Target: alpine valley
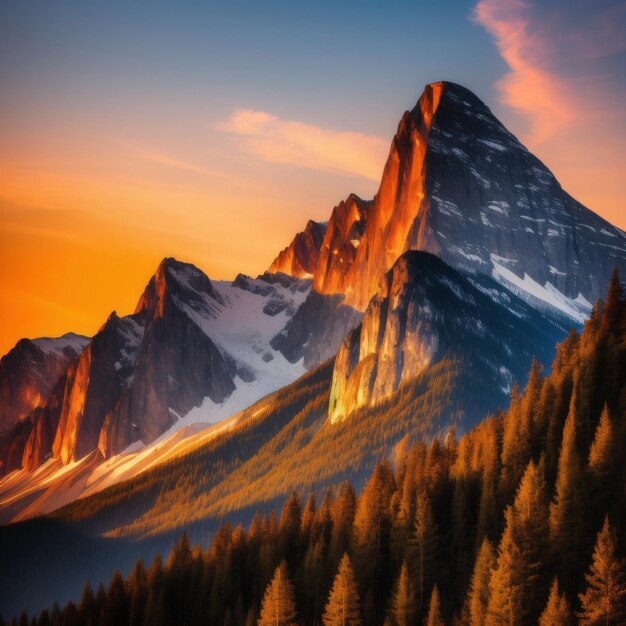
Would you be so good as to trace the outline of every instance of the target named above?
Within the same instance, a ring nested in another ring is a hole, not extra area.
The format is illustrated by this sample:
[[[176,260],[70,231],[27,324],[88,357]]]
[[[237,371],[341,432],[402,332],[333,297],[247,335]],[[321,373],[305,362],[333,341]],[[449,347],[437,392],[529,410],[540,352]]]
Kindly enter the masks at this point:
[[[605,405],[617,429],[625,430],[624,339],[615,339],[626,312],[616,276],[626,276],[626,234],[567,195],[551,172],[508,131],[477,96],[458,84],[440,82],[427,85],[414,108],[404,113],[393,138],[376,197],[366,201],[351,193],[331,211],[327,223],[310,222],[257,278],[239,274],[233,282],[211,279],[198,267],[166,257],[150,277],[133,313],[121,316],[113,311],[92,338],[69,333],[59,338],[22,339],[0,360],[0,553],[5,564],[0,571],[0,613],[9,616],[79,599],[84,581],[109,581],[116,568],[128,575],[137,559],[151,560],[157,551],[167,554],[184,529],[193,543],[218,545],[225,528],[278,524],[272,512],[297,497],[346,498],[346,485],[413,517],[421,501],[406,478],[409,466],[430,472],[431,499],[463,509],[454,486],[462,478],[480,501],[479,479],[492,471],[503,479],[489,484],[494,499],[514,515],[514,496],[531,459],[555,482],[569,405],[587,406],[584,459]],[[462,599],[445,607],[449,618],[461,615],[474,560],[485,536],[496,542],[504,528],[484,526],[468,553],[443,508],[433,513],[460,568],[448,574],[459,584],[447,594]],[[225,597],[209,623],[235,623],[259,612],[258,600],[279,563],[268,563],[258,569],[258,589],[231,599],[228,589],[208,589]],[[353,545],[330,530],[328,536],[297,554],[311,566],[329,544]],[[526,431],[512,430],[529,411],[532,393],[559,416],[552,423],[535,408]],[[383,623],[388,589],[372,586],[373,623]],[[375,480],[382,481],[382,468],[395,475],[396,495],[369,492]],[[296,542],[279,533],[291,569],[297,569]],[[316,599],[301,597],[310,623],[320,623]],[[527,442],[529,451],[511,461],[511,437]],[[581,398],[584,377],[594,382],[593,402]],[[619,369],[614,377],[591,376],[611,362]],[[365,577],[376,558],[369,554],[356,578]],[[432,600],[430,578],[418,590],[429,589],[420,611]],[[600,335],[616,344],[604,354]],[[574,574],[562,582],[577,590]],[[445,466],[446,481],[433,477]],[[490,455],[504,459],[488,467]]]

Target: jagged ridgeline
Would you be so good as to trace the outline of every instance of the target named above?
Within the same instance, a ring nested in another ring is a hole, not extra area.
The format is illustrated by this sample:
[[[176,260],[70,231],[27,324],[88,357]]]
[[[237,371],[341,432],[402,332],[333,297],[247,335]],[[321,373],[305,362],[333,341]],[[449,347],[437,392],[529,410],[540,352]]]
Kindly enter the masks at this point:
[[[534,362],[524,391],[513,390],[509,410],[487,418],[457,441],[453,435],[398,447],[395,459],[376,464],[359,495],[349,482],[320,494],[303,490],[286,499],[280,515],[256,513],[248,530],[227,523],[218,530],[208,548],[193,547],[185,533],[163,562],[159,556],[147,567],[139,560],[125,580],[117,571],[107,588],[85,588],[79,601],[43,613],[34,623],[91,623],[282,624],[412,624],[535,624],[623,624],[626,619],[626,466],[620,461],[626,447],[626,300],[616,272],[605,303],[597,303],[581,335],[572,330],[558,348],[549,376],[544,376],[538,363]],[[329,365],[310,377],[311,399],[328,375]],[[312,409],[302,396],[305,413]]]

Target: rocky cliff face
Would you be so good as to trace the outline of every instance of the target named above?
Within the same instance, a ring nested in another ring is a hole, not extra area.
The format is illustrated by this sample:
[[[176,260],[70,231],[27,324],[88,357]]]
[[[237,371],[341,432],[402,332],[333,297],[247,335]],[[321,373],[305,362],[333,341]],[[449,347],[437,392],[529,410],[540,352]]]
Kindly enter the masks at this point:
[[[301,361],[306,369],[311,369],[335,355],[345,335],[359,323],[362,313],[343,304],[344,296],[339,294],[324,295],[312,290],[306,300],[284,327],[271,341],[271,346],[278,351],[292,364]]]
[[[315,222],[310,219],[304,230],[296,234],[291,244],[280,252],[269,268],[269,273],[283,273],[296,278],[305,279],[312,278],[319,261],[320,251],[326,230],[326,224]]]
[[[102,426],[106,417],[116,404],[133,373],[136,354],[143,337],[144,329],[141,318],[131,316],[121,318],[113,313],[74,365],[69,370],[60,413],[52,448],[52,455],[65,463],[81,458],[96,448]],[[35,465],[42,459],[30,459],[29,465]]]
[[[23,339],[18,342],[15,347],[0,360],[0,439],[6,437],[16,424],[28,416],[34,408],[42,405],[59,379],[70,363],[82,350],[88,342],[88,338],[71,333],[58,338]]]
[[[473,282],[431,254],[422,252],[408,252],[401,256],[384,278],[381,291],[372,298],[359,326],[346,336],[336,357],[328,416],[332,422],[337,422],[359,407],[376,405],[445,357],[450,366],[476,373],[476,387],[471,393],[489,395],[492,401],[504,400],[514,380],[523,380],[532,355],[549,359],[548,351],[550,340],[560,339],[566,330],[549,321],[521,300],[509,294],[493,280],[486,278]]]
[[[107,413],[105,421],[98,430],[99,436],[92,443],[91,450],[97,446],[105,457],[119,452],[135,440],[150,443],[175,423],[177,415],[184,415],[206,397],[217,403],[223,402],[235,388],[226,362],[215,344],[190,318],[178,304],[183,303],[196,312],[223,305],[223,301],[207,277],[192,265],[166,260],[160,265],[139,303],[135,314],[143,318],[145,336],[138,344],[132,375],[115,404]]]
[[[551,172],[518,141],[493,115],[487,106],[468,90],[452,83],[441,82],[427,85],[414,110],[404,114],[392,143],[379,190],[368,213],[365,228],[353,260],[347,259],[343,265],[319,264],[315,276],[314,288],[324,294],[343,293],[347,304],[362,311],[380,286],[385,274],[401,254],[408,250],[424,250],[436,254],[458,269],[492,275],[508,286],[576,317],[578,312],[588,312],[589,304],[600,296],[615,266],[626,272],[626,234],[581,205],[564,192]]]
[[[403,253],[410,250],[429,251],[453,267],[471,274],[492,277],[536,308],[563,315],[581,323],[605,287],[615,266],[626,274],[626,234],[576,202],[560,186],[549,170],[535,157],[494,117],[489,108],[467,89],[448,82],[428,84],[414,109],[404,114],[393,139],[377,196],[369,203],[352,195],[333,210],[322,245],[309,305],[302,308],[274,343],[290,360],[304,356],[307,368],[338,350],[340,337],[328,335],[327,325],[335,325],[343,331],[351,330],[375,293],[384,287],[385,274]]]
[[[0,361],[0,452],[9,445],[6,440],[12,438],[12,433],[17,429],[21,434],[21,443],[14,447],[12,454],[20,456],[29,428],[28,417],[35,409],[44,405],[52,390],[72,362],[89,342],[89,338],[71,333],[56,338],[22,339]],[[27,422],[18,427],[21,421]]]
[[[314,290],[319,293],[334,294],[343,294],[348,287],[345,283],[346,272],[351,266],[355,258],[364,232],[372,202],[364,201],[352,193],[348,198],[333,209],[321,248],[318,265],[315,270]]]

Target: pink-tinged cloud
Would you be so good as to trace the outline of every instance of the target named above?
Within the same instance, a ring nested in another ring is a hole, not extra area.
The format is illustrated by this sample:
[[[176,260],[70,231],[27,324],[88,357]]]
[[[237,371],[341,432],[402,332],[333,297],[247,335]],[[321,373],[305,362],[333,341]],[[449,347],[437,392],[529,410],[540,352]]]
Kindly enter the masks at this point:
[[[493,36],[497,47],[510,71],[498,82],[503,102],[526,116],[531,124],[528,140],[532,144],[539,144],[593,115],[612,110],[606,96],[616,91],[616,80],[608,74],[603,60],[626,49],[626,3],[601,0],[591,3],[578,0],[559,0],[543,3],[532,3],[527,0],[480,0],[474,9],[473,18]],[[623,105],[616,101],[613,109]]]
[[[549,44],[534,27],[531,18],[530,5],[522,0],[482,0],[475,6],[474,19],[485,28],[494,38],[499,51],[511,71],[497,84],[503,95],[503,102],[528,117],[531,125],[530,138],[531,143],[541,143],[572,123],[576,118],[577,112],[568,95],[569,87],[565,81],[547,66],[550,55]]]
[[[515,114],[510,117],[504,111],[504,120],[537,155],[551,167],[563,185],[572,195],[622,228],[626,227],[626,178],[623,174],[626,169],[626,84],[623,73],[623,62],[626,49],[626,2],[611,0],[541,0],[479,0],[471,18],[486,29],[493,39],[509,70],[496,85],[501,95],[501,101]]]
[[[360,176],[375,181],[379,181],[389,148],[389,142],[381,137],[346,131],[340,131],[324,128],[298,121],[281,119],[265,112],[248,109],[235,109],[226,120],[217,126],[221,130],[236,135],[242,140],[241,145],[244,150],[266,161],[303,167],[320,170],[338,172]]]

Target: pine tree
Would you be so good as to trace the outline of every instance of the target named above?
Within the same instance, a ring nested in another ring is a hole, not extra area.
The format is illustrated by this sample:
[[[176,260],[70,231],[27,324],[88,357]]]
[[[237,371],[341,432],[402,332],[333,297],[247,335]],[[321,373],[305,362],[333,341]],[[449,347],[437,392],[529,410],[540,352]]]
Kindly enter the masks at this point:
[[[148,576],[142,560],[138,560],[128,580],[128,591],[130,595],[130,626],[135,626],[143,623],[143,615],[148,595],[147,580]]]
[[[316,511],[316,499],[315,494],[311,493],[308,498],[302,513],[301,532],[303,541],[307,544],[310,540]]]
[[[406,561],[404,561],[401,567],[400,574],[394,588],[391,603],[391,615],[396,626],[410,626],[415,622],[416,608],[416,598],[414,588],[408,572]]]
[[[511,392],[509,408],[505,416],[503,427],[502,460],[502,476],[501,487],[505,496],[513,492],[518,483],[527,464],[530,452],[529,434],[523,419],[522,410],[522,401],[517,383]]]
[[[391,524],[390,503],[396,487],[394,476],[387,462],[377,464],[371,477],[367,483],[359,500],[353,527],[354,535],[354,556],[360,580],[364,580],[369,577],[373,580],[382,581],[388,580],[389,574],[389,555]]]
[[[272,580],[267,587],[262,602],[260,616],[258,622],[258,626],[295,626],[296,613],[294,588],[290,580],[286,562],[282,561],[276,569]]]
[[[96,626],[98,621],[98,613],[95,596],[89,584],[85,582],[83,589],[83,594],[78,609],[79,616],[82,624],[86,626]]]
[[[124,623],[129,623],[129,618],[130,614],[124,580],[120,572],[116,570],[113,576],[107,592],[104,608],[104,619],[100,618],[100,624],[113,625]]]
[[[576,424],[575,419],[576,393],[573,393],[567,418],[565,422],[561,447],[558,464],[558,470],[556,484],[556,497],[550,508],[550,539],[551,547],[559,558],[560,563],[561,581],[565,580],[570,583],[572,562],[577,563],[582,533],[582,496],[580,492],[580,486],[582,482],[581,467],[576,445]]]
[[[606,403],[601,414],[589,455],[589,469],[596,483],[595,488],[602,487],[606,488],[607,484],[612,480],[612,475],[614,468],[614,450],[616,434],[609,413]]]
[[[347,551],[349,547],[351,530],[356,511],[356,494],[354,488],[347,480],[342,484],[339,497],[332,508],[332,517],[333,521],[331,543],[331,555],[338,560],[343,553]]]
[[[438,548],[438,529],[435,522],[429,497],[426,492],[422,490],[417,498],[415,523],[413,539],[414,570],[416,574],[416,587],[418,606],[422,606],[425,602],[434,579]]]
[[[546,571],[549,535],[549,511],[547,489],[543,476],[543,461],[538,466],[531,460],[520,483],[513,506],[513,513],[516,518],[517,542],[522,555],[523,575],[525,582],[520,590],[522,594],[523,617],[535,621],[543,607],[548,588],[549,581],[546,577]]]
[[[552,584],[547,604],[539,619],[538,626],[569,626],[572,622],[572,612],[565,594],[559,594],[558,579],[555,577]]]
[[[338,571],[333,583],[326,608],[323,618],[323,622],[324,626],[360,626],[361,622],[360,609],[360,602],[357,590],[357,586],[349,557],[346,552],[341,560]]]
[[[488,608],[488,624],[507,624],[511,626],[515,626],[522,623],[522,608],[523,588],[526,582],[525,575],[524,559],[519,543],[519,530],[517,526],[517,518],[511,506],[505,512],[506,526],[498,550],[497,564],[491,575],[489,589],[490,596]]]
[[[623,309],[623,289],[617,268],[614,268],[608,290],[602,320],[602,327],[614,332],[619,326]]]
[[[426,626],[445,626],[440,603],[440,599],[437,585],[435,585],[431,594],[428,615],[426,622],[425,621]]]
[[[279,525],[279,530],[282,537],[286,536],[294,540],[297,536],[300,530],[301,520],[301,501],[297,492],[293,491],[285,502],[281,514]]]
[[[589,573],[585,575],[587,582],[587,588],[584,594],[579,594],[582,610],[579,614],[580,623],[588,626],[605,624],[606,626],[623,624],[626,619],[626,567],[624,561],[618,558],[615,533],[609,524],[608,517],[606,517],[602,528],[598,535]]]
[[[489,584],[492,571],[496,563],[496,555],[493,547],[489,540],[485,538],[481,546],[477,556],[471,580],[468,598],[468,613],[471,626],[483,626],[486,622],[489,599]]]

